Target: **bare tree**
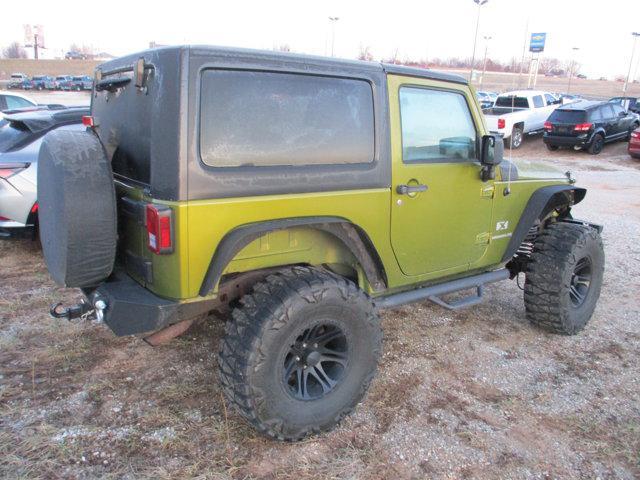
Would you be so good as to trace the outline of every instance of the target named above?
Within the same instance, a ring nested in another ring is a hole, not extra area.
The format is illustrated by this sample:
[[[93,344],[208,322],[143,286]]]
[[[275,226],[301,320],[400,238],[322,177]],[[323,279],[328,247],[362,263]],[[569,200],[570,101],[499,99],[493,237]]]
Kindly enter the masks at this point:
[[[19,42],[13,42],[2,50],[2,56],[5,58],[18,59],[22,59],[27,58],[27,54],[24,48],[20,44]]]
[[[360,45],[358,57],[359,60],[369,61],[373,61],[374,59],[373,55],[370,50],[370,46],[366,46]]]

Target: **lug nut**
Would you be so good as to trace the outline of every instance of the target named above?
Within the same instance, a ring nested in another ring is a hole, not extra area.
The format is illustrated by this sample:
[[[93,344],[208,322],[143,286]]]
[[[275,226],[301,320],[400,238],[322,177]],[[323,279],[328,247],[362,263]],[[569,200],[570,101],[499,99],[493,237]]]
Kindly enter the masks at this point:
[[[318,344],[316,343],[314,343],[313,347],[316,348],[318,348]]]
[[[298,356],[296,356],[295,359],[296,361],[300,361],[302,359]]]
[[[307,343],[303,343],[302,346],[304,348],[308,347],[307,346]]]

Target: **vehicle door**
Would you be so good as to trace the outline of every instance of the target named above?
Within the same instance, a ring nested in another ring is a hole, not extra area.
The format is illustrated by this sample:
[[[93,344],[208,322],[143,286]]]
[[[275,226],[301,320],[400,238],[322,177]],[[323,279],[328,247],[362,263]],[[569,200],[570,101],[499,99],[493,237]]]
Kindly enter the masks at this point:
[[[401,270],[407,275],[413,276],[437,272],[444,274],[449,270],[461,271],[482,257],[488,245],[493,197],[493,181],[482,182],[480,177],[479,146],[483,130],[480,110],[476,108],[472,92],[466,85],[393,75],[388,75],[392,154],[391,236],[392,246]]]
[[[600,107],[601,112],[602,116],[602,121],[605,132],[606,140],[610,140],[616,136],[617,130],[617,125],[616,127],[617,120],[615,117],[612,104],[608,103]]]
[[[613,104],[612,106],[614,114],[615,124],[614,123],[615,133],[616,137],[621,137],[625,136],[631,127],[633,116],[619,105]]]
[[[543,128],[544,124],[548,117],[550,112],[542,95],[534,95],[531,100],[533,108],[531,117],[533,121],[530,122],[530,127],[526,130],[530,131],[539,130]]]

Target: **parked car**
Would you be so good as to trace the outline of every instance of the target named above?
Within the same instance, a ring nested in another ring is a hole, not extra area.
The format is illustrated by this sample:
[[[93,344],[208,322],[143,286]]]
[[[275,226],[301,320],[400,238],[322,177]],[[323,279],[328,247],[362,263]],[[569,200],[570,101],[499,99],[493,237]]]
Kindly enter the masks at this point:
[[[0,91],[0,112],[7,110],[13,110],[23,108],[36,106],[38,104],[36,102],[26,96],[17,93],[4,91]]]
[[[104,63],[85,132],[57,131],[45,136],[38,160],[39,225],[45,261],[52,278],[62,286],[83,288],[84,302],[66,308],[59,303],[49,312],[62,320],[93,314],[118,335],[144,334],[149,345],[167,342],[214,309],[230,310],[218,359],[221,389],[240,414],[261,433],[275,439],[293,441],[334,427],[364,396],[382,353],[381,309],[429,300],[451,310],[479,304],[486,284],[526,275],[523,313],[535,325],[560,334],[575,334],[585,327],[597,304],[605,264],[599,225],[572,218],[572,207],[588,193],[562,172],[503,162],[503,142],[488,132],[471,86],[462,76],[403,66],[250,50],[198,46],[155,49]],[[472,289],[469,295],[448,298],[444,295]],[[153,64],[154,75],[144,73]]]
[[[606,143],[622,139],[630,139],[632,131],[640,126],[640,117],[634,113],[625,111],[619,104],[607,102],[581,101],[572,104],[563,106],[552,113],[544,125],[545,131],[543,138],[544,142],[550,150],[556,150],[561,147],[570,147],[576,150],[586,149],[592,154],[599,154]]]
[[[56,77],[53,83],[53,89],[58,90],[62,90],[64,85],[65,86],[71,81],[72,77],[73,76],[67,75],[61,75]]]
[[[40,75],[32,77],[29,87],[29,89],[40,90],[48,89],[52,89],[54,84],[54,77],[45,75]]]
[[[26,84],[30,84],[30,80],[28,76],[24,74],[20,73],[15,73],[11,75],[10,80],[8,84],[8,89],[24,89]]]
[[[619,104],[626,110],[628,110],[638,114],[640,114],[640,103],[638,97],[631,97],[628,96],[624,97],[614,97],[608,100],[610,102]]]
[[[478,101],[480,105],[482,110],[489,108],[490,108],[494,105],[494,101],[489,94],[489,93],[482,91],[477,91],[476,94]]]
[[[587,76],[584,74],[578,74],[577,73],[576,78],[581,79],[587,79]]]
[[[76,76],[72,77],[68,84],[68,89],[77,91],[88,90],[92,90],[93,86],[93,77],[86,75],[84,76]]]
[[[499,133],[504,135],[505,142],[509,142],[514,149],[520,147],[525,135],[532,135],[543,131],[544,123],[552,111],[559,106],[555,97],[551,93],[540,91],[524,90],[503,93],[498,96],[493,107],[483,111],[488,127],[491,132]]]
[[[628,149],[629,154],[633,157],[640,159],[640,129],[637,129],[632,132],[629,140]]]
[[[78,60],[86,60],[88,57],[88,55],[81,52],[75,51],[70,51],[65,54],[65,59]]]
[[[42,140],[45,134],[54,130],[82,130],[82,116],[89,113],[88,107],[50,110],[46,109],[10,114],[0,120],[0,236],[6,236],[17,233],[23,233],[23,229],[34,227],[37,222],[37,159]]]
[[[562,105],[568,104],[582,100],[582,96],[575,94],[568,94],[564,93],[566,94],[560,94],[560,100]]]

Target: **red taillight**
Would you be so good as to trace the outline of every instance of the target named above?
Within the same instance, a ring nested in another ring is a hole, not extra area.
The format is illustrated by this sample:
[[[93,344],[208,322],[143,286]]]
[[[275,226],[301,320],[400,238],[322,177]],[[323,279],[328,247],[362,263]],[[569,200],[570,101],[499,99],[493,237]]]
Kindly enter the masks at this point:
[[[634,131],[631,133],[631,137],[636,139],[640,139],[640,131]]]
[[[505,119],[501,118],[499,118],[497,123],[498,129],[504,129],[506,125],[506,123]]]
[[[544,128],[547,132],[551,132],[553,130],[553,126],[551,122],[547,121],[544,124]]]
[[[37,202],[32,206],[31,211],[31,213],[35,213],[37,212],[39,207]]]
[[[0,178],[8,179],[10,177],[14,175],[23,169],[23,167],[20,167],[16,168],[0,168]]]
[[[146,222],[148,237],[148,247],[153,253],[160,254],[170,253],[173,251],[172,226],[172,210],[168,207],[150,204],[146,206]]]
[[[589,131],[592,128],[593,124],[591,123],[581,123],[583,124],[579,124],[575,125],[574,130],[574,131],[585,132]]]
[[[82,124],[87,127],[94,127],[95,125],[94,117],[92,116],[83,116],[82,119]]]

